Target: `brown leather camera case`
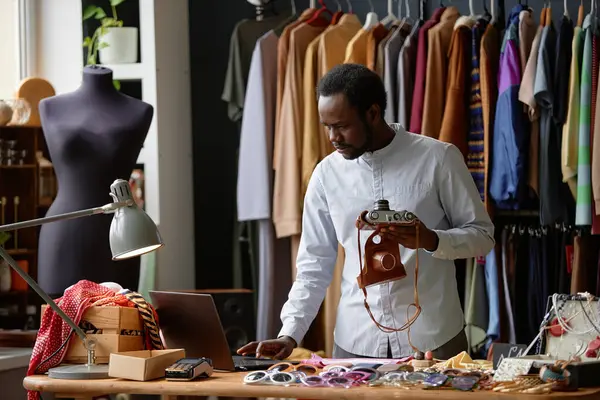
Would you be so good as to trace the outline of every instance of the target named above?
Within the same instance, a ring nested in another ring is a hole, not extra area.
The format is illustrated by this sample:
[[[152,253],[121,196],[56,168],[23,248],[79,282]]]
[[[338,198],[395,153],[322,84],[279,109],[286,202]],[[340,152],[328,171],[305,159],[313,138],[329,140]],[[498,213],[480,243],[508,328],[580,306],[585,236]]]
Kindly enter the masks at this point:
[[[418,289],[417,285],[419,262],[418,252],[419,244],[419,222],[417,219],[401,224],[405,226],[414,226],[416,231],[416,244],[417,246],[414,285],[414,302],[410,306],[415,306],[415,312],[412,317],[409,317],[406,323],[399,328],[393,328],[385,326],[380,323],[374,318],[367,301],[367,294],[366,287],[405,278],[407,274],[404,266],[401,261],[399,245],[397,241],[393,240],[387,239],[379,235],[376,225],[369,224],[365,218],[368,211],[363,211],[356,221],[360,271],[357,280],[359,288],[363,291],[364,297],[364,305],[372,320],[379,329],[387,333],[402,331],[408,329],[409,341],[410,344],[410,326],[415,322],[421,311],[421,309],[418,298]],[[365,245],[364,261],[361,253],[361,245],[360,232],[364,229],[374,229],[374,231],[369,237]],[[374,239],[378,236],[380,239],[379,243],[375,243]]]

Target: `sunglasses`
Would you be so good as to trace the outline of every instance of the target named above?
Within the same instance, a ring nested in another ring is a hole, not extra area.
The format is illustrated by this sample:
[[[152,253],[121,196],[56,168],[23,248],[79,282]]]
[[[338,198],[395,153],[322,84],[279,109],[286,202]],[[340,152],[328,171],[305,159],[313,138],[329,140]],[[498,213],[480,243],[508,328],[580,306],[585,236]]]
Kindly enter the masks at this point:
[[[326,371],[321,372],[319,375],[307,376],[301,376],[300,380],[304,385],[312,387],[320,387],[324,386],[349,388],[355,385],[357,385],[368,380],[371,374],[365,372],[355,371],[344,371],[348,368],[342,367],[344,368],[330,368]]]
[[[270,366],[267,371],[280,372],[285,372],[292,373],[296,372],[305,374],[306,375],[316,375],[318,372],[318,368],[312,365],[308,364],[302,364],[294,365],[287,362],[283,362]]]
[[[287,386],[297,382],[298,378],[293,374],[288,372],[272,371],[254,371],[247,374],[244,378],[244,384],[269,384],[274,385]]]

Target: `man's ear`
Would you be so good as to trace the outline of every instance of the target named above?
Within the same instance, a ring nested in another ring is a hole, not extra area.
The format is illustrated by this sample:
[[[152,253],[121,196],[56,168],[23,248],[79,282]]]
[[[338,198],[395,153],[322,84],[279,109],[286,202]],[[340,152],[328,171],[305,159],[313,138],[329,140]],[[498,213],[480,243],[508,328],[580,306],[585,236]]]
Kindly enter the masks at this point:
[[[367,111],[366,116],[367,114],[367,121],[371,123],[371,124],[375,124],[381,117],[381,112],[380,108],[377,104],[373,104]]]

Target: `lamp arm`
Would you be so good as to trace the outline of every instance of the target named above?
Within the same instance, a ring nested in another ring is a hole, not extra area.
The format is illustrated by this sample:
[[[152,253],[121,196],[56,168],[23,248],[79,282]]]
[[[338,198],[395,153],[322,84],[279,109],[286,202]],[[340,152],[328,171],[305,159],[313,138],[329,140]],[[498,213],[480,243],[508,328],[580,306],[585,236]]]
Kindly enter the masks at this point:
[[[124,201],[111,203],[99,207],[41,218],[0,226],[0,232],[9,231],[37,226],[52,222],[79,218],[94,215],[111,213],[116,211],[117,209],[133,205],[133,199]],[[89,344],[85,332],[71,319],[64,312],[25,271],[19,267],[17,263],[1,245],[0,247],[0,257],[7,261],[8,263],[47,304],[72,328],[81,339],[88,350]]]
[[[7,261],[8,263],[27,283],[56,313],[73,329],[85,344],[86,342],[86,335],[84,331],[69,317],[63,311],[44,291],[24,270],[20,268],[16,261],[12,258],[2,246],[0,246],[0,257]]]
[[[111,213],[120,208],[130,206],[134,204],[133,200],[111,203],[110,203],[103,206],[91,208],[86,210],[77,211],[61,214],[25,221],[0,226],[0,232],[16,230],[42,225],[47,223],[84,217],[94,215]]]

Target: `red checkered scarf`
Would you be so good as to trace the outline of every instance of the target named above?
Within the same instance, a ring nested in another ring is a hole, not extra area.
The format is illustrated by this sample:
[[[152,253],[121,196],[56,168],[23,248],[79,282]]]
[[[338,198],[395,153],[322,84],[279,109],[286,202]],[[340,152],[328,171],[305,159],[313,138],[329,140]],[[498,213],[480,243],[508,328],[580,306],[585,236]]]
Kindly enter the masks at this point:
[[[27,375],[42,374],[61,363],[68,349],[68,344],[58,351],[61,346],[68,339],[72,329],[61,317],[48,307],[44,312],[29,365]],[[78,326],[81,321],[83,315],[88,308],[95,306],[114,306],[131,307],[135,306],[123,295],[117,294],[112,290],[104,286],[86,280],[82,280],[66,290],[61,298],[57,299],[56,303]],[[28,400],[39,400],[39,392],[28,391]],[[53,356],[53,352],[58,352]]]

